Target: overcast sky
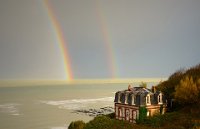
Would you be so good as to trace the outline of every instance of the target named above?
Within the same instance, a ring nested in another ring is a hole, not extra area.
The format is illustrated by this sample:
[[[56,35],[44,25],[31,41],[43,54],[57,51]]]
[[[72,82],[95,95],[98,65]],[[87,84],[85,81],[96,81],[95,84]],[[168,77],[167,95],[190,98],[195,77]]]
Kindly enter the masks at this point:
[[[110,67],[110,61],[115,67],[115,73],[114,78],[133,78],[156,77],[167,77],[175,71],[181,68],[188,68],[200,63],[200,0],[102,0],[98,1],[92,0],[51,0],[50,2],[61,28],[67,43],[67,48],[71,61],[72,71],[75,79],[96,78],[112,78],[112,71]],[[55,40],[56,35],[46,9],[42,0],[0,0],[0,79],[65,79],[65,73],[63,65],[63,59],[58,44]],[[109,40],[106,44],[105,33]],[[109,51],[113,51],[113,56],[109,55]],[[111,46],[108,49],[108,43]]]

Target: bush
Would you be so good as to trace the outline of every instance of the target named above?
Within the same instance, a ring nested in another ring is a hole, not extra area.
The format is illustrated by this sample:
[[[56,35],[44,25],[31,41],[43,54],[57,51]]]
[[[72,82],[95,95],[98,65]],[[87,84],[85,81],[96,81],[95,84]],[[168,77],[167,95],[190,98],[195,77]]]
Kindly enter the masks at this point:
[[[139,86],[145,88],[147,88],[147,83],[145,82],[141,82]]]
[[[147,116],[147,111],[146,107],[140,107],[139,110],[139,121],[136,122],[140,123],[144,122]]]
[[[85,127],[83,128],[86,129],[111,129],[112,127],[112,121],[109,117],[103,116],[98,116],[94,118],[95,119],[87,123]]]
[[[176,89],[175,94],[175,98],[179,103],[184,104],[192,104],[198,102],[198,95],[199,93],[196,83],[194,82],[192,77],[188,77],[188,76],[179,82],[181,83],[176,87],[175,91]]]
[[[167,99],[168,111],[175,111],[180,109],[184,107],[185,105],[192,104],[196,103],[198,101],[200,104],[200,64],[199,64],[195,66],[185,70],[183,69],[181,69],[172,74],[169,78],[167,78],[169,79],[159,83],[156,87],[156,89],[162,91]],[[178,101],[173,101],[173,103],[170,102],[175,99]],[[194,98],[193,100],[187,98]],[[183,96],[186,95],[183,93],[186,93],[187,96]],[[197,90],[195,91],[196,88],[194,87],[197,87]],[[186,80],[186,78],[190,78],[187,80]],[[182,87],[186,87],[185,89]],[[198,95],[196,94],[198,91]],[[185,81],[189,81],[187,82]],[[186,86],[183,86],[184,85]],[[195,85],[197,86],[194,86]],[[171,105],[172,104],[174,105]]]
[[[181,112],[173,112],[171,113],[167,113],[163,115],[159,115],[159,114],[146,118],[143,122],[144,123],[139,123],[144,125],[148,126],[147,127],[167,129],[172,129],[170,128],[179,129],[192,128],[193,125],[191,121],[191,117],[188,115],[184,114]]]
[[[80,121],[71,122],[68,128],[69,129],[83,129],[85,125],[85,123],[83,121],[79,120]]]
[[[111,113],[106,115],[104,115],[112,119],[116,118],[115,117],[115,113]]]
[[[114,119],[110,119],[109,117],[105,116],[98,116],[94,118],[94,119],[87,123],[85,127],[83,128],[86,129],[149,129],[149,127],[147,128],[141,125],[137,125],[129,122],[127,121],[118,120]]]

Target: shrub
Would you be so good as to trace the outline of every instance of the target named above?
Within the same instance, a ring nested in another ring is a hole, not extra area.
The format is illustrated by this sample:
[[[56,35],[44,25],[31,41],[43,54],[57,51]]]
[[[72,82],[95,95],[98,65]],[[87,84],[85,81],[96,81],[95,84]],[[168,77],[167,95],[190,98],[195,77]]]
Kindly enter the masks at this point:
[[[112,119],[116,118],[115,117],[115,113],[111,113],[106,115],[104,115]]]
[[[127,121],[118,120],[114,119],[111,119],[107,116],[98,116],[94,118],[94,119],[87,123],[85,127],[83,128],[86,129],[135,129],[133,128],[142,129],[148,129],[145,127],[141,125],[138,125],[131,123]],[[149,126],[148,128],[149,129]]]
[[[83,128],[86,129],[110,129],[112,126],[112,121],[109,117],[103,116],[98,116],[93,119],[95,120],[92,120],[86,124],[87,125]]]
[[[139,110],[139,121],[136,121],[140,123],[144,122],[145,118],[146,120],[147,115],[147,111],[146,107],[140,107]]]
[[[79,120],[80,121],[71,122],[68,128],[69,129],[83,129],[85,125],[85,123],[83,121]]]
[[[145,82],[141,82],[139,86],[145,88],[147,88],[147,83]]]
[[[198,96],[199,92],[196,84],[193,80],[193,78],[191,77],[186,76],[183,80],[181,80],[179,85],[177,86],[175,90],[176,90],[175,93],[175,98],[179,103],[184,104],[192,104],[198,102]]]

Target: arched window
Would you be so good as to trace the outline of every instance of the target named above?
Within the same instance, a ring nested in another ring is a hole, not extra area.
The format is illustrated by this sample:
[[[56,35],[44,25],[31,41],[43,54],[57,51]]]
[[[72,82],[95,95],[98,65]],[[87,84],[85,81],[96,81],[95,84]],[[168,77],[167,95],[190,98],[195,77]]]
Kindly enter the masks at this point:
[[[150,116],[150,112],[148,110],[147,112],[147,116]]]
[[[120,108],[119,107],[118,112],[119,117],[122,117],[122,109]]]
[[[128,104],[128,94],[125,94],[125,104]]]
[[[129,120],[130,114],[128,109],[126,109],[126,120]]]
[[[132,95],[132,105],[135,105],[135,97],[136,96]]]
[[[150,100],[150,96],[151,95],[147,94],[146,99],[146,105],[150,105],[151,104]]]
[[[162,100],[162,95],[161,92],[158,96],[158,104],[162,104],[163,103]]]
[[[133,110],[133,119],[136,120],[137,115],[135,110],[134,112]]]
[[[120,98],[121,100],[121,93],[118,93],[118,103],[122,102],[121,101]]]

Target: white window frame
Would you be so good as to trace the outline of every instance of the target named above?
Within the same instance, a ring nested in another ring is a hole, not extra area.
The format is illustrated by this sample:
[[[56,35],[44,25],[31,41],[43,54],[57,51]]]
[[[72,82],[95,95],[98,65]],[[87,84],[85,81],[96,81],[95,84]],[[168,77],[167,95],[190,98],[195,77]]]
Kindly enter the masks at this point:
[[[125,104],[128,104],[128,94],[125,94]]]
[[[129,122],[130,117],[130,113],[129,109],[125,109],[125,114],[126,112],[125,117],[126,115],[126,120],[128,120]]]
[[[150,116],[150,112],[148,110],[147,113],[147,117]]]
[[[118,103],[122,102],[120,101],[121,97],[121,93],[119,93],[118,96]]]
[[[135,97],[136,96],[132,95],[132,105],[135,105]]]
[[[162,98],[162,94],[161,92],[158,96],[158,104],[163,104]],[[159,102],[159,100],[160,100],[160,101]]]
[[[122,108],[118,108],[118,113],[119,111],[118,116],[121,117],[122,117]]]
[[[136,111],[132,111],[133,113],[133,119],[136,120],[137,118],[137,112]]]
[[[147,94],[146,99],[146,105],[151,105],[151,99],[149,94]]]

